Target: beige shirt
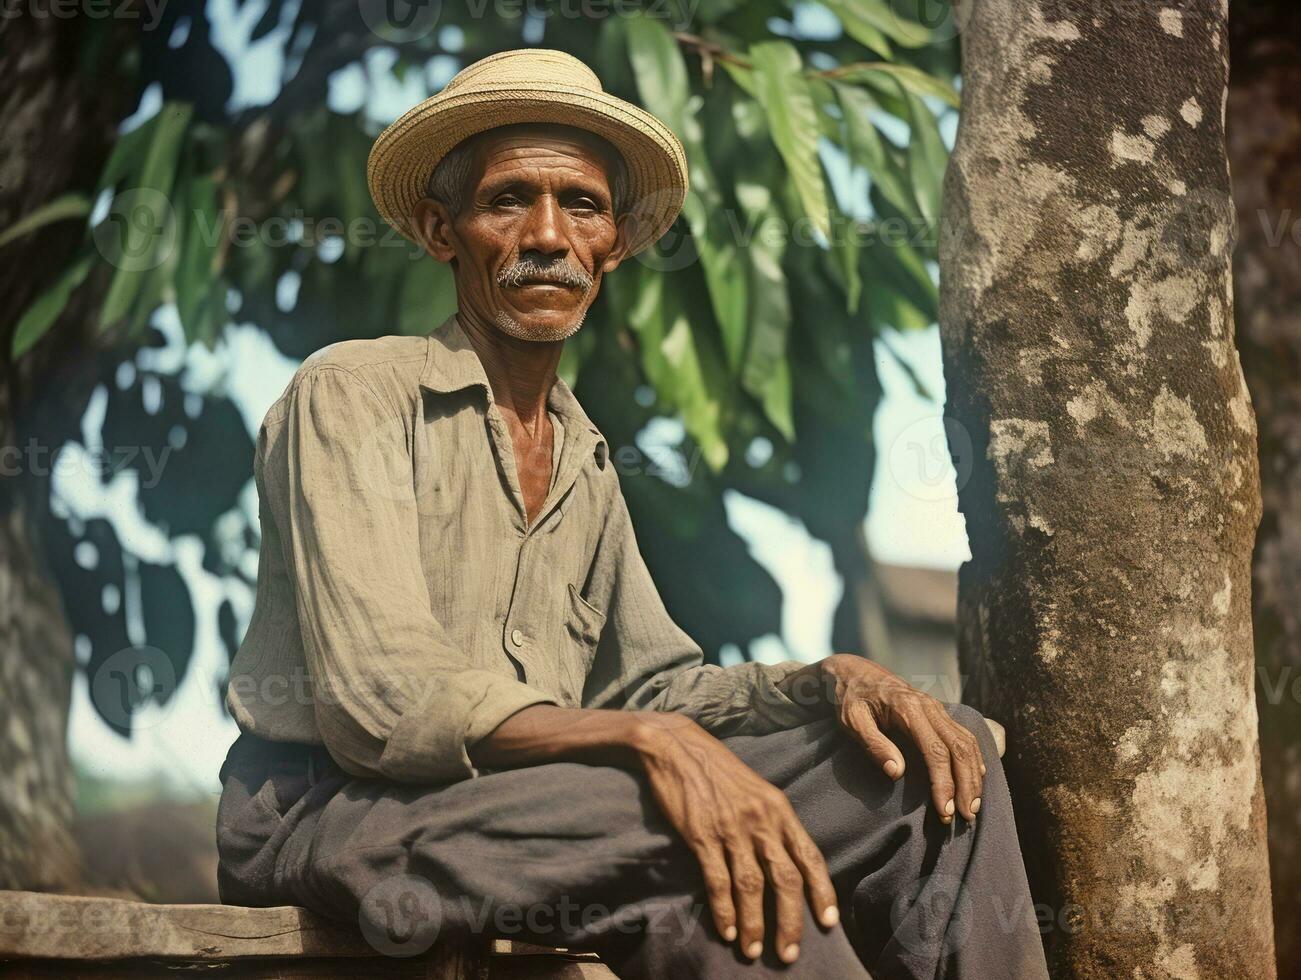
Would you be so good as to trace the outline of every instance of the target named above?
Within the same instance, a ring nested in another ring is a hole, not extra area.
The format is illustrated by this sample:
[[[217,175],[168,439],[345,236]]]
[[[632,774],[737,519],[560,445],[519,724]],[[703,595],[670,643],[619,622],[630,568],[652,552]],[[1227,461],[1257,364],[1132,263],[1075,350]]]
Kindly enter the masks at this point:
[[[267,415],[258,434],[255,468],[262,536],[256,603],[249,628],[232,664],[227,703],[240,728],[270,740],[323,744],[348,772],[397,780],[443,782],[477,775],[466,750],[512,714],[532,704],[683,712],[716,734],[762,733],[805,723],[817,709],[795,703],[774,685],[801,664],[703,666],[701,650],[670,620],[639,553],[607,444],[561,379],[549,391],[548,409],[558,421],[551,489],[533,525],[527,524],[510,437],[477,355],[454,316],[427,337],[392,337],[335,344],[309,357]]]

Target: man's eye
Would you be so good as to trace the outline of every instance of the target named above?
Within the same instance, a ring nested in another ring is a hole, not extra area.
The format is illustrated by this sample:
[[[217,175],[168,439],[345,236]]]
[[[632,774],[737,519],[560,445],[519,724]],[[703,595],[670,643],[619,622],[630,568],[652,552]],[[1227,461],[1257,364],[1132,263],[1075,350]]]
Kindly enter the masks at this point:
[[[587,212],[600,210],[600,205],[592,199],[584,197],[573,200],[569,205],[571,209]]]
[[[522,203],[519,198],[513,195],[505,194],[507,195],[501,195],[495,198],[492,203],[494,207],[518,207]]]

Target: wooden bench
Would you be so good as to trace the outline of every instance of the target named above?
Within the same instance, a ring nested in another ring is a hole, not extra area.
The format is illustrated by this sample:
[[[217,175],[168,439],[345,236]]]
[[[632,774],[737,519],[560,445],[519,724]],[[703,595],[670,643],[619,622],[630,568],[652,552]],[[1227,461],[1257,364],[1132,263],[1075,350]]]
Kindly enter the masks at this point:
[[[59,896],[28,892],[0,892],[0,976],[20,978],[148,978],[200,973],[215,980],[230,978],[400,977],[430,980],[471,980],[541,978],[548,980],[614,980],[614,974],[593,955],[500,940],[475,944],[437,943],[424,955],[403,958],[380,955],[359,933],[329,922],[302,908],[248,909],[217,905],[153,905],[117,899]]]

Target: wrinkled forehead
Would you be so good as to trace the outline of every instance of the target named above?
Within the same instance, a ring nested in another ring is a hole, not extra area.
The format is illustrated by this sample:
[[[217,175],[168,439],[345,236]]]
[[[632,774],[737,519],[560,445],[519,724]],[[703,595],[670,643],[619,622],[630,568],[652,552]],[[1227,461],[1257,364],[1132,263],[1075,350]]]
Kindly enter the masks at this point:
[[[574,127],[552,124],[519,124],[488,130],[469,139],[473,154],[472,175],[476,181],[494,166],[524,160],[536,160],[542,164],[567,167],[603,176],[608,183],[612,181],[620,160],[618,153],[608,142],[595,134]]]

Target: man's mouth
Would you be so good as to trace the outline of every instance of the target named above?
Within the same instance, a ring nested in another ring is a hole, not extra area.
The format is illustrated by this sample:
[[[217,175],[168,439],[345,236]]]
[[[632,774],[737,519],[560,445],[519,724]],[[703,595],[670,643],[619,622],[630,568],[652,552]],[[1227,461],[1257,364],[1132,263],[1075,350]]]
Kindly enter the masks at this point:
[[[577,290],[578,286],[568,283],[564,283],[548,279],[526,279],[518,283],[510,285],[506,288],[537,288],[563,290]]]

